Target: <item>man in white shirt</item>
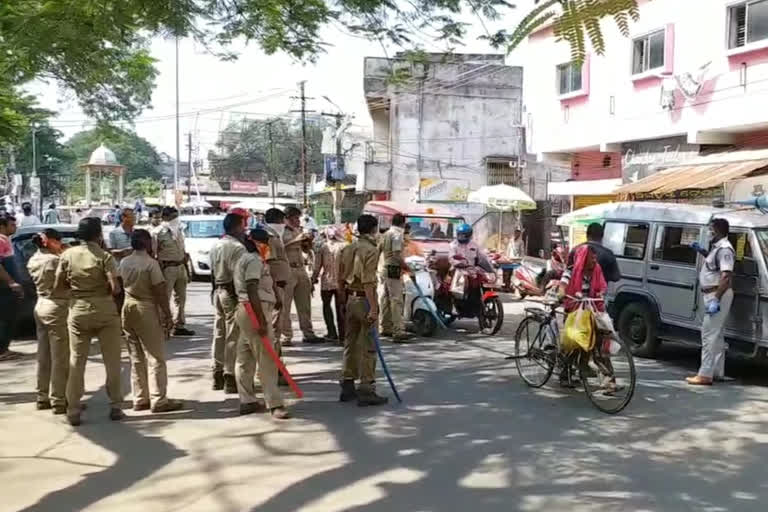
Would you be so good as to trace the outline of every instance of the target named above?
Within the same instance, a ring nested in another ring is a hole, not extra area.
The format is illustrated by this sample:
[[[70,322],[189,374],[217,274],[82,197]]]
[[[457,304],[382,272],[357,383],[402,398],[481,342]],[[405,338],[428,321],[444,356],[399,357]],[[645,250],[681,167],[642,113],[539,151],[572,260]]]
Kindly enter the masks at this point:
[[[711,385],[714,379],[724,377],[725,348],[724,328],[733,301],[732,278],[735,261],[735,252],[728,239],[729,225],[727,220],[718,218],[712,220],[709,227],[713,245],[709,251],[703,248],[696,242],[690,246],[705,257],[699,276],[699,280],[705,312],[701,330],[702,342],[701,364],[697,375],[686,378],[689,385]]]
[[[32,209],[32,205],[29,201],[22,204],[22,210],[23,214],[18,221],[18,226],[22,227],[41,224],[40,218],[33,214]]]
[[[522,231],[517,227],[514,231],[513,237],[510,241],[507,248],[507,258],[511,260],[519,260],[525,257],[525,244],[522,238]]]

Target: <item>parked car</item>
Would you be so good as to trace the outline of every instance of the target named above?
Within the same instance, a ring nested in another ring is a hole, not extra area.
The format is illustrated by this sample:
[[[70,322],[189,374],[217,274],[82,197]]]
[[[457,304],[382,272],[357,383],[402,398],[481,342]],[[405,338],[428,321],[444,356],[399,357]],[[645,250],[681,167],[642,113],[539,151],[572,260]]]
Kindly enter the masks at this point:
[[[62,242],[70,245],[79,243],[77,236],[77,226],[69,224],[60,224],[56,225],[47,225],[27,226],[19,228],[11,239],[14,249],[14,257],[13,262],[18,279],[24,290],[24,295],[17,319],[17,334],[26,335],[34,332],[34,321],[33,312],[37,298],[35,286],[27,269],[27,263],[38,248],[32,243],[32,237],[43,229],[48,228],[54,228],[62,234]]]
[[[209,254],[214,243],[224,235],[223,216],[215,215],[190,215],[179,217],[184,229],[186,251],[189,255],[187,266],[190,278],[193,279],[211,275],[210,259]]]
[[[757,210],[737,210],[696,205],[650,202],[619,202],[592,206],[564,215],[557,220],[559,225],[571,225],[577,223],[600,222],[604,227],[604,245],[614,251],[623,278],[609,287],[607,299],[617,330],[637,355],[649,357],[654,355],[663,339],[700,344],[700,327],[705,313],[700,294],[698,278],[703,259],[691,246],[694,241],[707,247],[707,226],[713,218],[725,218],[730,224],[729,240],[737,252],[733,280],[734,300],[726,325],[726,335],[731,348],[755,356],[765,356],[768,345],[768,327],[762,318],[768,318],[768,268],[765,263],[768,252],[768,216]]]

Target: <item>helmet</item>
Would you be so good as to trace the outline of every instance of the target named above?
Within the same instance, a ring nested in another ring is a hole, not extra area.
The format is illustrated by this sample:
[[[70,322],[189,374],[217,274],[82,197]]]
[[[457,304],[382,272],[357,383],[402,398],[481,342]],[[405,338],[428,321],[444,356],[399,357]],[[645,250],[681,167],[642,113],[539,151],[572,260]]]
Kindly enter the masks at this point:
[[[473,231],[472,227],[468,224],[464,223],[459,226],[456,230],[456,237],[457,241],[461,244],[468,244],[472,237]]]

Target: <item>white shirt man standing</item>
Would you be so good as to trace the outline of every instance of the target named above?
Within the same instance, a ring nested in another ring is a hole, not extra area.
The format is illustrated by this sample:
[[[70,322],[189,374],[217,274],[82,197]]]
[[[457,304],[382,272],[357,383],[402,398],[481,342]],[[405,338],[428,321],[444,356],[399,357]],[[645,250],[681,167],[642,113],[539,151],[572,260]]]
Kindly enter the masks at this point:
[[[733,300],[732,277],[735,261],[735,252],[728,239],[729,223],[724,219],[713,219],[708,227],[713,241],[712,248],[708,251],[700,247],[697,242],[691,246],[706,258],[700,272],[699,279],[705,312],[701,330],[702,342],[701,364],[697,375],[686,379],[690,385],[711,385],[714,379],[724,377],[725,349],[724,328]]]
[[[18,221],[18,226],[22,227],[41,224],[40,218],[33,214],[32,208],[32,204],[28,202],[22,203],[22,211],[23,213]]]

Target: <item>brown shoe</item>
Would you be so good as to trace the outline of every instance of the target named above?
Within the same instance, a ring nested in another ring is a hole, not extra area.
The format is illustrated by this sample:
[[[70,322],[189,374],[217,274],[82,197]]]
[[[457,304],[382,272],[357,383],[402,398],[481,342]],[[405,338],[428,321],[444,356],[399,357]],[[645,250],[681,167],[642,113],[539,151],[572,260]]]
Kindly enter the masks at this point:
[[[152,406],[151,413],[163,413],[181,410],[184,406],[182,401],[173,399],[169,399],[159,405]]]
[[[66,405],[54,405],[53,408],[53,414],[56,415],[61,415],[66,414],[67,409]]]
[[[396,333],[398,334],[393,334],[391,338],[394,343],[403,343],[408,341],[412,338],[409,334],[405,333]]]
[[[51,402],[46,400],[44,401],[37,401],[36,404],[36,409],[39,410],[48,410],[52,408]]]
[[[75,414],[67,414],[66,418],[68,423],[72,426],[77,426],[81,425],[81,417],[79,413]]]
[[[150,408],[150,403],[135,403],[133,406],[133,410],[139,412],[137,411],[142,411],[149,410]]]
[[[686,377],[686,381],[689,385],[706,386],[711,386],[714,381],[710,378],[704,377],[697,375],[696,376]]]
[[[282,406],[271,409],[271,414],[272,418],[279,420],[286,420],[292,417],[286,408]]]

